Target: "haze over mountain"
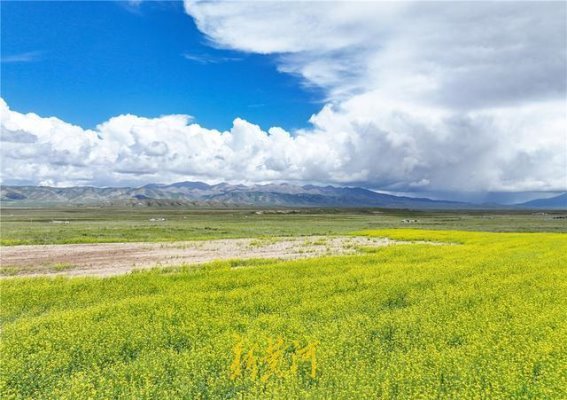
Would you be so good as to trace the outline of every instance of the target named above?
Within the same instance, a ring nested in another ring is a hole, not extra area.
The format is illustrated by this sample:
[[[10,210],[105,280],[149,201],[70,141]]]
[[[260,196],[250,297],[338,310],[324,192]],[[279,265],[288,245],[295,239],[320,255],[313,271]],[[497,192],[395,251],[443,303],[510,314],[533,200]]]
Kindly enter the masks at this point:
[[[43,186],[1,186],[1,198],[4,205],[57,204],[138,205],[182,205],[205,206],[243,206],[266,207],[373,207],[427,209],[458,209],[503,207],[496,204],[484,205],[475,205],[470,203],[399,196],[374,192],[363,188],[307,185],[302,186],[285,183],[258,185],[248,185],[223,183],[212,185],[201,182],[181,182],[172,184],[149,184],[139,187],[98,188],[94,187],[76,187],[62,188]],[[554,198],[523,203],[519,207],[534,208],[567,208],[565,204],[565,194]]]
[[[558,209],[567,209],[567,192],[562,194],[554,197],[542,199],[538,199],[530,201],[517,204],[517,206],[525,208],[535,208]]]

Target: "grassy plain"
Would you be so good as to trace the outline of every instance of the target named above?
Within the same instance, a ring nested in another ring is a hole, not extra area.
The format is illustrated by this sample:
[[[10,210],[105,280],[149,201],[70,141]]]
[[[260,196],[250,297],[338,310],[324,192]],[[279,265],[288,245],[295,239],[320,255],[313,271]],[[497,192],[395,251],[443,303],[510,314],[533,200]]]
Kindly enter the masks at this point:
[[[258,261],[213,263],[205,267],[149,271],[111,278],[2,279],[0,392],[3,399],[33,398],[38,399],[228,399],[232,398],[329,399],[565,399],[567,380],[567,250],[566,233],[494,233],[397,229],[365,231],[360,234],[407,240],[425,240],[453,243],[449,245],[410,244],[367,250],[364,254],[287,262]],[[300,216],[287,226],[275,219],[272,228],[297,233],[361,229],[379,223],[383,217],[338,215],[332,223],[323,219],[308,228]],[[222,228],[231,234],[263,233],[251,223],[237,230],[229,219]],[[441,227],[463,223],[436,215],[426,222]],[[495,228],[489,219],[485,229]],[[38,230],[32,240],[41,240]]]
[[[482,231],[567,231],[567,212],[493,211],[453,212],[427,212],[396,210],[361,209],[357,210],[305,209],[295,213],[279,214],[264,210],[209,210],[142,208],[131,209],[108,208],[52,208],[26,209],[4,208],[0,216],[0,245],[46,244],[161,241],[279,236],[314,235],[335,235],[363,229],[406,228],[469,230]],[[419,222],[403,223],[403,219],[414,219]],[[149,221],[163,217],[166,221]]]

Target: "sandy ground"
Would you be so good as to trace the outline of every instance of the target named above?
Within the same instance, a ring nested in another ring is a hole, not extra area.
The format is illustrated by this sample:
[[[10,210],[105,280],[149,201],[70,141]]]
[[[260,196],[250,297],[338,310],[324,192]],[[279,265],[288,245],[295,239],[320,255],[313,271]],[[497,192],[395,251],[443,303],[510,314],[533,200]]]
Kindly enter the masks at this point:
[[[85,275],[100,276],[108,276],[122,274],[135,270],[157,267],[176,266],[190,264],[200,264],[215,260],[262,258],[287,259],[307,258],[327,255],[355,253],[360,246],[370,246],[374,247],[385,246],[401,242],[380,238],[312,236],[308,237],[256,239],[231,239],[200,241],[190,241],[166,243],[120,243],[98,244],[44,245],[0,247],[0,264],[2,268],[2,276],[26,276],[49,275],[81,276]]]

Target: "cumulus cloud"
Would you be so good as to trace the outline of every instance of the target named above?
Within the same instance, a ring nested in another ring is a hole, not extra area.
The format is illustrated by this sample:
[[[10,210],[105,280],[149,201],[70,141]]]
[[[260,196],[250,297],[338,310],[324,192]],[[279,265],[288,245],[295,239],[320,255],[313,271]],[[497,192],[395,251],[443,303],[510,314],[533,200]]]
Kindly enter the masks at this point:
[[[566,4],[556,2],[306,2],[218,2],[185,0],[186,11],[194,17],[199,28],[218,46],[239,50],[279,56],[281,70],[300,74],[308,83],[327,88],[330,99],[375,89],[401,100],[437,104],[452,108],[466,106],[484,107],[520,99],[524,101],[549,97],[564,97],[566,84],[565,64],[566,46]]]
[[[152,119],[127,114],[115,117],[88,131],[60,120],[12,111],[4,101],[0,102],[2,175],[3,183],[34,183],[114,185],[189,180],[257,182],[288,181],[353,184],[393,191],[530,191],[567,189],[566,42],[565,3],[442,3],[221,2],[185,1],[186,10],[215,46],[275,56],[280,71],[299,75],[305,84],[324,88],[328,103],[310,119],[308,128],[290,132],[274,126],[266,131],[250,122],[237,118],[228,132],[209,129],[192,122],[188,115],[171,115]]]
[[[405,109],[400,105],[373,104],[362,109],[365,99],[357,97],[339,107],[328,106],[312,118],[312,128],[291,134],[280,128],[271,128],[267,132],[242,119],[236,119],[229,131],[222,132],[201,127],[185,115],[173,115],[150,119],[131,115],[121,115],[98,125],[95,130],[86,130],[55,118],[43,118],[33,114],[23,114],[10,110],[4,101],[0,103],[2,118],[1,134],[2,179],[4,183],[46,183],[63,185],[82,184],[108,185],[174,181],[190,179],[262,182],[277,180],[343,183],[357,183],[394,190],[432,188],[436,190],[561,190],[564,186],[565,153],[559,149],[565,144],[561,132],[564,127],[563,108],[547,104],[455,115],[444,111]],[[522,115],[521,120],[513,116],[518,113]]]
[[[567,187],[566,79],[567,57],[566,4],[538,2],[312,2],[235,2],[231,3],[185,0],[186,11],[195,18],[198,27],[219,47],[277,56],[279,70],[301,76],[306,84],[326,89],[328,104],[313,120],[315,133],[326,136],[328,141],[350,148],[339,147],[344,180],[357,180],[378,187],[405,190],[416,187],[433,190],[541,190]]]

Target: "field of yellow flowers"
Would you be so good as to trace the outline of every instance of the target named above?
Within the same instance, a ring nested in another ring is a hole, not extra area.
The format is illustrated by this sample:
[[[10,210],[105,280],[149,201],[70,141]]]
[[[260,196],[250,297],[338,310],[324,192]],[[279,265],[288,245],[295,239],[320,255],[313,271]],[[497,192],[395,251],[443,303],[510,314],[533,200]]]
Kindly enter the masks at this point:
[[[0,391],[1,399],[228,399],[232,398],[259,399],[554,399],[567,398],[567,234],[555,233],[492,233],[410,230],[363,231],[359,234],[407,240],[443,242],[448,245],[410,244],[363,250],[362,254],[287,262],[258,261],[214,263],[199,269],[157,270],[110,278],[12,278],[2,280]]]

